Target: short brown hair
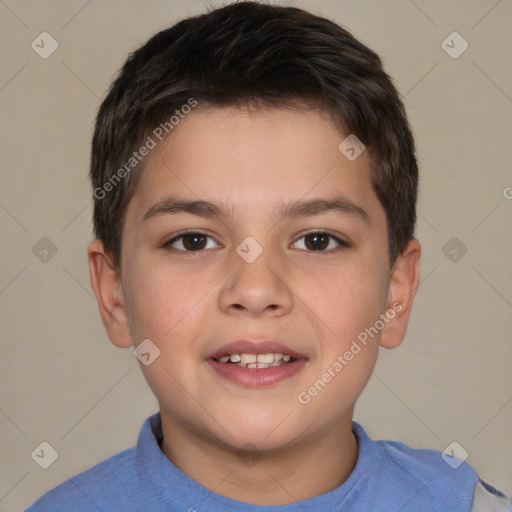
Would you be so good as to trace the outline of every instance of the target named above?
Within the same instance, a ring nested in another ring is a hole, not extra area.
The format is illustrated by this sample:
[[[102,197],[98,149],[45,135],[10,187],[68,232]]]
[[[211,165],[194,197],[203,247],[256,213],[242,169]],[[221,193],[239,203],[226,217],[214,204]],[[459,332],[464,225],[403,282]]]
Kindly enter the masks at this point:
[[[345,135],[354,134],[366,147],[370,160],[373,187],[386,213],[389,237],[389,257],[392,265],[413,237],[416,219],[418,172],[413,139],[399,95],[376,54],[335,23],[297,8],[261,4],[254,2],[238,2],[180,22],[154,36],[142,47],[130,55],[101,105],[97,116],[92,144],[90,176],[94,192],[94,230],[116,266],[120,269],[123,222],[127,206],[133,194],[142,166],[134,158],[134,153],[158,126],[167,126],[166,133],[172,129],[169,119],[193,100],[203,105],[226,106],[254,103],[277,107],[290,105],[298,101],[326,110]]]

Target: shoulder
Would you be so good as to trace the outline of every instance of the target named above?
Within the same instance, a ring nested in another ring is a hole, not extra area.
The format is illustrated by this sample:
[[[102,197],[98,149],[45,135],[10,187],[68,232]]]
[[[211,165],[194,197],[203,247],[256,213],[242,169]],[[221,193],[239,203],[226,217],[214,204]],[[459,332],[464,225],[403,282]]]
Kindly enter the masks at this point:
[[[395,474],[401,475],[405,478],[424,483],[429,488],[438,490],[443,489],[463,492],[471,490],[471,495],[478,480],[478,475],[471,466],[453,455],[430,449],[420,449],[412,448],[400,442],[394,441],[377,441],[377,445],[385,458],[390,471]]]
[[[392,471],[401,476],[403,482],[412,479],[422,483],[420,493],[427,497],[428,502],[436,506],[435,510],[458,510],[470,512],[488,512],[492,510],[499,512],[512,512],[510,499],[501,492],[482,480],[471,466],[457,458],[453,454],[429,449],[413,449],[402,443],[389,441],[380,441],[380,445]]]
[[[132,502],[131,496],[135,491],[138,478],[136,465],[135,446],[117,454],[86,470],[68,479],[42,496],[25,511],[28,512],[62,512],[72,510],[76,512],[101,511],[106,503],[110,506],[117,503],[121,508],[127,503]]]
[[[159,412],[145,419],[140,430],[136,446],[123,451],[74,476],[68,478],[62,483],[45,494],[29,507],[25,512],[85,512],[103,510],[143,510],[142,501],[148,497],[148,474],[155,470],[158,474],[160,468],[155,467],[159,460],[164,458],[159,449],[158,442],[161,426]]]
[[[371,445],[371,452],[374,460],[370,465],[373,482],[371,486],[375,493],[393,506],[397,506],[403,512],[420,510],[462,512],[479,512],[485,509],[475,508],[481,499],[488,498],[489,489],[495,489],[480,480],[478,475],[470,465],[455,457],[453,452],[442,452],[430,449],[416,449],[396,441],[371,441],[360,425],[355,424],[355,432],[365,443]],[[503,503],[507,503],[506,498],[498,491],[494,490],[496,494],[495,499],[501,499]],[[504,512],[509,510],[505,504]]]

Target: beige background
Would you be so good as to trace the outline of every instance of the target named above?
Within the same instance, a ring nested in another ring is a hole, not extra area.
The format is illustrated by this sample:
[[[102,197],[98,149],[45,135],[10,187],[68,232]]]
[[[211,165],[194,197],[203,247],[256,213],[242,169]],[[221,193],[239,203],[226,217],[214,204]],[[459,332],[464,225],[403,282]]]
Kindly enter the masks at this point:
[[[128,55],[150,36],[185,16],[205,10],[205,0],[117,1],[1,0],[0,9],[2,47],[0,68],[1,150],[0,222],[2,231],[2,258],[0,277],[2,356],[0,511],[19,511],[50,487],[135,443],[141,422],[158,408],[130,350],[116,349],[106,337],[89,283],[85,249],[91,237],[91,199],[87,176],[90,140],[94,116],[111,80]],[[372,437],[398,439],[414,447],[446,448],[454,439],[469,452],[468,460],[484,479],[512,494],[512,236],[512,185],[511,158],[512,70],[511,62],[512,2],[491,0],[453,1],[299,0],[288,3],[334,19],[380,54],[403,96],[417,140],[422,179],[417,236],[423,244],[422,279],[406,340],[399,349],[384,352],[355,412]],[[44,440],[57,449],[59,457],[47,470],[39,468],[30,454]],[[31,42],[45,30],[60,44],[50,58],[42,59],[31,47]],[[469,48],[455,60],[442,49],[441,42],[455,30],[469,43]],[[42,237],[50,238],[58,252],[44,263],[31,250]],[[467,254],[454,263],[441,250],[453,236],[467,247]]]

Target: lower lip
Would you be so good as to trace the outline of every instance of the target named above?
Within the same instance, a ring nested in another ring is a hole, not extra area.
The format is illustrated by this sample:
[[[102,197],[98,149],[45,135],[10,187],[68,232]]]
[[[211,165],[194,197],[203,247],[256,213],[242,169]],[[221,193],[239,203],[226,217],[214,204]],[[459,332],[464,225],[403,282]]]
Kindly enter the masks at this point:
[[[236,384],[251,388],[259,388],[273,385],[286,379],[291,377],[301,370],[306,365],[307,359],[299,359],[293,362],[269,368],[250,368],[242,367],[227,363],[220,363],[210,358],[207,362],[222,377]]]

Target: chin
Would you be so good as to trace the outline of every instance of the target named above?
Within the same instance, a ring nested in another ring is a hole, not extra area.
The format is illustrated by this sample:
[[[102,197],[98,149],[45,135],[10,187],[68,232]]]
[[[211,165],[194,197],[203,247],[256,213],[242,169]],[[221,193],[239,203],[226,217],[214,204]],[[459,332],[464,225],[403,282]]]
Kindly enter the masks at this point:
[[[243,449],[249,445],[253,445],[259,450],[278,450],[290,444],[303,430],[304,425],[299,429],[301,421],[297,422],[298,417],[296,412],[282,407],[264,408],[252,406],[242,412],[238,411],[222,416],[227,419],[224,424],[229,434],[223,429],[216,425],[215,430],[222,438],[223,442],[237,449]]]

